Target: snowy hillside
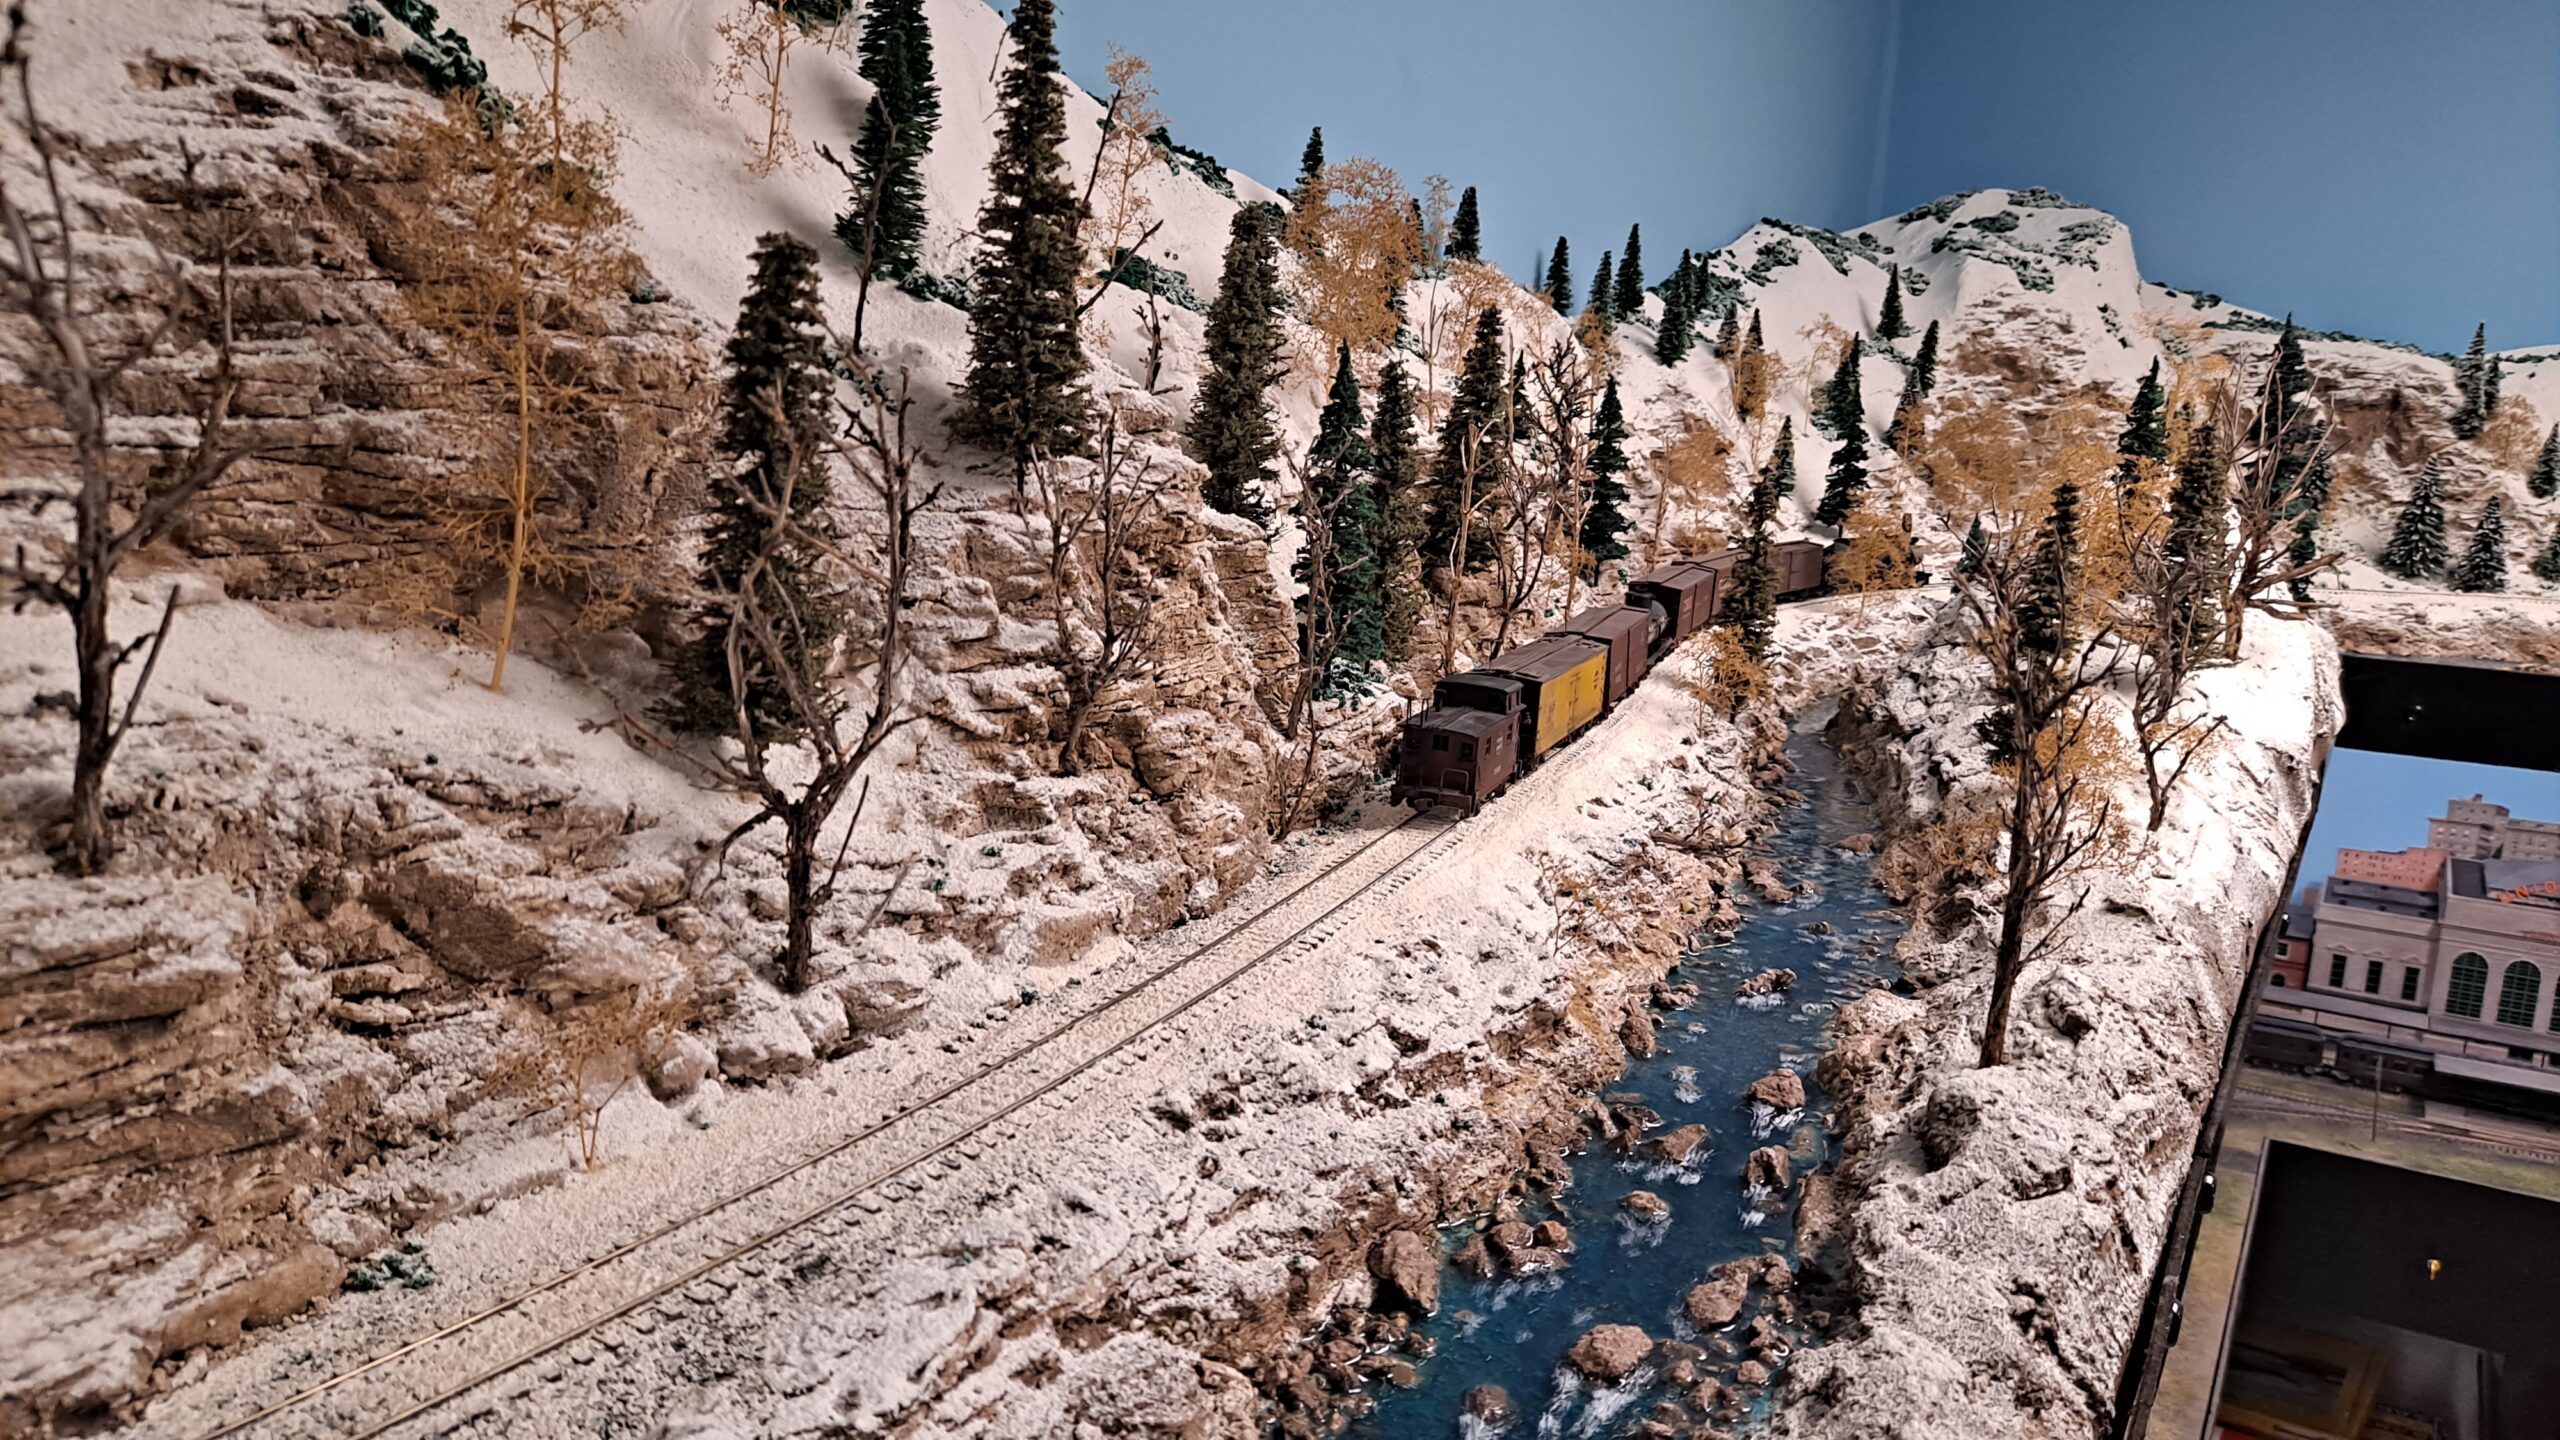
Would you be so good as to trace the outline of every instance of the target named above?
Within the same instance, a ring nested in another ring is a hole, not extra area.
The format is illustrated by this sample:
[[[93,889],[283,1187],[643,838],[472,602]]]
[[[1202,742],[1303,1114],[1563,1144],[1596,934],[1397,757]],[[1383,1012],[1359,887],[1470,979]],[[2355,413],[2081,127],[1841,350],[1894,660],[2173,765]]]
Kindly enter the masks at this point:
[[[100,286],[147,332],[154,241],[203,241],[176,201],[183,137],[231,214],[264,222],[240,264],[246,421],[274,449],[123,575],[115,634],[140,638],[174,592],[173,641],[110,783],[123,854],[102,879],[59,874],[42,831],[63,808],[71,744],[67,626],[41,608],[0,614],[0,1141],[0,1243],[36,1259],[0,1279],[0,1429],[37,1416],[110,1417],[203,1372],[213,1347],[305,1311],[384,1247],[466,1215],[472,1251],[536,1269],[509,1207],[568,1197],[533,1234],[655,1221],[709,1171],[753,1165],[938,1082],[953,1057],[1126,971],[1151,938],[1224,910],[1343,840],[1271,839],[1294,748],[1284,697],[1297,646],[1296,528],[1211,512],[1177,439],[1203,369],[1202,315],[1118,287],[1091,311],[1096,401],[1121,408],[1140,462],[1176,479],[1136,548],[1155,601],[1150,664],[1096,720],[1092,764],[1054,764],[1063,686],[1034,532],[993,460],[944,438],[969,339],[963,311],[880,283],[868,295],[867,348],[914,380],[926,482],[940,485],[913,611],[930,666],[918,723],[883,750],[859,825],[839,823],[846,893],[818,925],[816,980],[796,995],[774,980],[785,865],[770,827],[720,852],[749,806],[613,732],[663,695],[668,641],[680,631],[726,337],[759,235],[782,230],[817,248],[829,320],[847,331],[859,287],[833,230],[846,182],[812,147],[845,153],[866,100],[846,28],[797,40],[781,80],[792,140],[770,174],[749,167],[772,118],[724,77],[732,0],[656,0],[575,48],[566,94],[619,132],[618,198],[644,280],[597,305],[595,406],[611,421],[563,460],[562,515],[641,534],[628,612],[582,629],[575,596],[544,595],[503,694],[460,617],[384,601],[366,581],[435,543],[425,483],[468,467],[486,402],[444,392],[446,359],[408,314],[418,163],[402,139],[439,101],[401,55],[407,26],[360,34],[342,0],[36,0],[34,92],[66,142],[73,195],[100,218]],[[1877,498],[1943,568],[1964,524],[1882,440],[1922,329],[1940,326],[1938,404],[1980,399],[2032,417],[2084,402],[2115,414],[2151,364],[2265,366],[2272,322],[2144,280],[2124,225],[2040,191],[1984,190],[1839,235],[1770,221],[1701,255],[1719,306],[1679,365],[1653,359],[1659,296],[1609,341],[1632,432],[1628,555],[1588,583],[1553,563],[1530,580],[1529,621],[1600,598],[1662,554],[1733,535],[1747,481],[1791,422],[1800,477],[1780,529],[1808,535],[1830,449],[1812,413],[1839,343],[1870,336],[1860,372]],[[2515,605],[2552,604],[2526,570],[2560,503],[2529,495],[2513,447],[2452,441],[2449,364],[2367,341],[2309,343],[2348,462],[2328,529],[2353,551],[2333,585],[2381,586],[2368,562],[2422,463],[2442,452],[2457,546],[2489,494],[2505,497]],[[1748,747],[1730,725],[1692,752],[1687,698],[1665,691],[1471,841],[1482,865],[1415,892],[1454,911],[1479,872],[1529,893],[1528,841],[1641,851],[1674,798],[1652,775],[1695,768],[1694,795],[1740,794]],[[570,1002],[658,983],[689,986],[697,1011],[638,1055],[647,1083],[614,1092],[601,1179],[578,1174],[490,1081],[498,1060]],[[925,162],[924,269],[947,282],[968,273],[993,144],[1006,26],[981,0],[927,0],[944,119]],[[1323,1122],[1355,1080],[1296,1090],[1272,1028],[1304,1028],[1278,1002],[1218,1021],[1275,1096],[1262,1123],[1277,1213],[1208,1219],[1257,1286],[1288,1270],[1281,1249],[1333,1220]],[[1574,965],[1544,899],[1495,925],[1507,956],[1460,988],[1398,975],[1452,1075]],[[1518,350],[1571,345],[1575,322],[1517,285],[1486,294],[1428,266],[1404,296],[1427,423],[1447,405],[1471,304],[1496,304]],[[1208,301],[1238,206],[1279,197],[1252,178],[1163,164],[1138,179],[1157,229],[1147,255]],[[1888,671],[1935,601],[1914,591],[1880,615],[1791,620],[1793,702]],[[1407,702],[1428,687],[1435,652],[1329,707],[1315,767],[1354,811]],[[27,377],[42,351],[15,314],[0,322],[0,405],[10,482],[60,483],[60,425]],[[112,436],[137,473],[188,441],[206,344],[146,364]],[[452,0],[441,9],[506,92],[540,86],[505,0]],[[1747,420],[1705,339],[1734,307],[1758,317],[1778,373],[1767,405]],[[1295,445],[1313,435],[1331,360],[1296,319],[1276,406]],[[1662,447],[1703,424],[1733,446],[1717,483],[1672,495],[1656,479]],[[2560,355],[2507,366],[2507,413],[2560,420]],[[1081,181],[1101,144],[1103,104],[1069,94],[1066,166]],[[1082,1256],[1042,1294],[1078,1306],[1118,1255]],[[1373,1157],[1447,1153],[1416,1106]],[[0,510],[0,539],[51,539],[56,519],[15,501]],[[1498,627],[1469,614],[1451,646],[1460,665],[1485,658]],[[1895,266],[1912,334],[1871,340]],[[1127,1264],[1182,1268],[1180,1246],[1135,1247]],[[1671,951],[1685,900],[1655,895]],[[1561,830],[1531,806],[1592,807]],[[1289,1005],[1329,984],[1311,960]],[[348,1324],[395,1324],[387,1296]],[[1199,1173],[1204,1215],[1232,1199]]]

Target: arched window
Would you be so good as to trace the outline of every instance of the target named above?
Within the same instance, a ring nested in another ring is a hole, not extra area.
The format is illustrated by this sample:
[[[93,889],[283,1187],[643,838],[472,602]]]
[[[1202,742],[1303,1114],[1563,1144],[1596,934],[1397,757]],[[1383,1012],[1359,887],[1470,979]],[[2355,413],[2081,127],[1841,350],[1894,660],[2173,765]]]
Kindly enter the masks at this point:
[[[2521,1027],[2531,1027],[2540,996],[2541,978],[2539,967],[2532,962],[2518,961],[2507,965],[2502,979],[2496,1017],[2499,1023]]]
[[[2453,963],[2447,994],[2446,1009],[2448,1014],[2473,1019],[2480,1019],[2486,989],[2487,963],[2482,955],[2467,952],[2458,956]]]

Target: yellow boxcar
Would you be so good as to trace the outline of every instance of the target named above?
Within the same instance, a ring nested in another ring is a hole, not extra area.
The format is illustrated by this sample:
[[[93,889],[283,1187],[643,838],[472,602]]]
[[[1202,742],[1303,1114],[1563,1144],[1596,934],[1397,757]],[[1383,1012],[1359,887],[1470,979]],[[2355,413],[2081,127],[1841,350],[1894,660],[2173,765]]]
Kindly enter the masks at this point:
[[[1602,714],[1606,700],[1608,650],[1604,643],[1577,635],[1551,635],[1506,653],[1485,669],[1519,679],[1523,684],[1524,732],[1520,748],[1524,766],[1570,737]]]

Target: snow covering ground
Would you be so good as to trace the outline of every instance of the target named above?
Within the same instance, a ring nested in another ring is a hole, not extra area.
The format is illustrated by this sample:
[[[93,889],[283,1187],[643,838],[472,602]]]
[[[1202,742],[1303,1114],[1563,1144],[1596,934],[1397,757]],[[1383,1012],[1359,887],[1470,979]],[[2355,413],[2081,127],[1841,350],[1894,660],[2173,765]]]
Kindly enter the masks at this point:
[[[221,1078],[334,1123],[332,1076],[375,1075],[405,1130],[352,1176],[310,1176],[287,1201],[336,1263],[425,1223],[440,1288],[347,1297],[213,1369],[198,1344],[150,1427],[171,1432],[310,1370],[300,1353],[343,1357],[639,1228],[890,1107],[1020,1030],[1071,986],[1107,986],[1184,936],[1142,934],[1179,916],[1248,903],[1362,838],[1373,816],[1264,856],[1252,795],[1185,773],[1183,830],[1152,799],[1025,783],[1044,819],[1031,835],[960,833],[954,801],[997,774],[966,741],[912,739],[887,756],[859,852],[883,876],[908,854],[941,859],[951,899],[1016,905],[1022,925],[976,944],[884,931],[853,981],[795,1002],[746,977],[751,937],[771,931],[771,856],[748,846],[737,886],[697,917],[663,897],[738,808],[598,730],[630,676],[597,687],[521,660],[503,697],[480,689],[469,650],[223,598],[200,575],[139,575],[118,612],[130,630],[170,582],[191,597],[126,756],[203,912],[170,965],[266,999],[321,983],[289,965],[278,985],[210,937],[264,934],[245,897],[311,856],[308,814],[420,814],[446,845],[437,874],[546,910],[541,966],[501,977],[507,988],[698,966],[732,1001],[690,1044],[710,1077],[663,1100],[634,1085],[611,1108],[599,1175],[563,1174],[558,1138],[448,1108],[491,1054],[487,1015],[405,1055],[398,1076],[333,1030],[255,1036]],[[1526,783],[1383,905],[1079,1098],[1040,1154],[989,1152],[840,1242],[861,1256],[812,1293],[742,1287],[695,1324],[627,1337],[614,1374],[561,1383],[528,1414],[644,1416],[741,1414],[786,1431],[834,1415],[914,1414],[925,1429],[1051,1435],[1081,1417],[1242,1413],[1234,1376],[1195,1363],[1241,1315],[1276,1343],[1289,1285],[1340,1278],[1312,1250],[1364,1202],[1421,1218],[1501,1145],[1457,1123],[1479,1110],[1514,1137],[1551,1095],[1534,1059],[1494,1043],[1564,991],[1605,999],[1633,981],[1617,894],[1676,861],[1651,839],[1711,797],[1746,816],[1737,742],[1660,678],[1597,734]],[[1648,323],[1622,324],[1614,346],[1637,459],[1633,527],[1731,532],[1748,472],[1792,418],[1801,477],[1782,524],[1805,534],[1830,450],[1809,419],[1837,335],[1870,327],[1898,264],[1914,336],[1868,351],[1861,373],[1871,429],[1888,422],[1919,330],[1942,322],[1940,397],[2053,407],[2083,395],[2120,407],[2152,360],[2224,357],[2252,376],[2273,344],[2260,318],[2143,280],[2122,224],[2039,191],[1981,190],[1840,235],[1767,222],[1708,262],[1755,309],[1784,373],[1766,415],[1746,425],[1705,346],[1674,368],[1654,363]],[[2556,520],[2506,457],[2450,441],[2445,361],[2367,342],[2315,340],[2310,364],[2354,415],[2328,531],[2350,547],[2331,623],[2380,643],[2560,663],[2551,595],[2524,567]],[[819,245],[830,313],[850,317],[854,280],[829,234],[842,181],[804,153],[768,177],[746,169],[755,116],[717,101],[716,0],[661,0],[578,49],[568,90],[623,132],[622,199],[649,274],[715,335],[743,291],[754,238],[784,228]],[[37,91],[55,121],[101,153],[166,156],[193,129],[253,182],[263,154],[343,144],[322,114],[213,121],[189,91],[140,84],[164,60],[256,73],[295,26],[344,38],[338,0],[42,3]],[[109,1405],[149,1385],[167,1316],[290,1254],[188,1244],[192,1198],[168,1195],[119,1222],[54,1231],[62,1245],[13,1244],[0,1330],[9,1387],[53,1385]],[[2212,679],[2253,728],[2195,795],[2233,799],[2238,816],[2180,818],[2183,870],[2255,876],[2292,795],[2291,756],[2322,692],[2316,635],[2255,621],[2245,663]],[[960,272],[983,195],[1003,23],[978,0],[929,0],[945,119],[928,162],[928,269]],[[1181,577],[1201,609],[1190,698],[1254,673],[1256,643],[1286,644],[1288,532],[1271,542],[1189,515]],[[2455,546],[2489,493],[2507,497],[2512,596],[2458,599],[2375,577],[2368,562],[2420,463],[2447,454]],[[10,810],[58,787],[62,727],[34,698],[69,684],[57,616],[0,616],[0,748],[27,761],[0,780]],[[1934,600],[1790,609],[1778,679],[1793,701],[1891,671]],[[1160,457],[1198,369],[1200,317],[1170,307],[1162,396],[1139,394],[1146,333],[1135,295],[1104,301],[1097,390],[1134,408]],[[1040,690],[1039,638],[973,573],[949,591],[993,661],[939,699],[978,726]],[[1235,200],[1169,168],[1142,181],[1163,228],[1151,254],[1210,296],[1234,205],[1274,193],[1234,174]],[[919,375],[931,435],[966,356],[964,316],[882,287],[866,324],[880,357]],[[5,856],[9,913],[50,945],[97,941],[97,900],[147,909],[151,877],[81,892],[21,846]],[[797,140],[844,147],[866,96],[846,53],[805,47],[786,82]],[[1653,489],[1653,449],[1700,416],[1737,440],[1731,490],[1672,501]],[[1912,467],[1871,443],[1879,501],[1911,515],[1927,562],[1943,570],[1959,529]],[[444,8],[504,89],[531,89],[530,61],[504,38],[507,0],[455,0]],[[2178,1002],[2213,1015],[2222,939],[2179,911]],[[2515,356],[2508,401],[2560,420],[2560,360]],[[412,87],[329,76],[325,113],[419,103]],[[1961,775],[1980,768],[1933,691],[1921,745]],[[1219,1127],[1174,1128],[1150,1107],[1219,1092],[1245,1107]],[[1543,300],[1513,289],[1500,302],[1524,345],[1568,333]],[[725,1335],[735,1373],[709,1380],[669,1349],[675,1336]],[[1293,436],[1311,434],[1325,374],[1295,373],[1278,399]],[[1072,821],[1082,807],[1100,832],[1153,824],[1176,855],[1114,851]],[[1099,102],[1070,96],[1069,163],[1081,176],[1098,142]],[[999,482],[934,455],[960,510],[995,503]],[[2093,1299],[2082,1375],[2123,1318],[2111,1292]],[[1419,280],[1407,308],[1424,321],[1457,305],[1453,281]],[[524,839],[529,815],[576,819],[558,853]],[[1374,735],[1403,702],[1390,688],[1342,729]],[[144,1238],[185,1258],[133,1275],[119,1261]],[[989,532],[947,515],[935,537],[962,551]],[[942,907],[917,881],[892,914],[918,919]],[[2040,1070],[2071,1096],[2118,1074]],[[1667,891],[1644,926],[1694,926]],[[215,988],[220,1021],[268,1013]],[[1567,1007],[1583,1046],[1615,1043]],[[2092,1236],[2052,1231],[2056,1257]]]

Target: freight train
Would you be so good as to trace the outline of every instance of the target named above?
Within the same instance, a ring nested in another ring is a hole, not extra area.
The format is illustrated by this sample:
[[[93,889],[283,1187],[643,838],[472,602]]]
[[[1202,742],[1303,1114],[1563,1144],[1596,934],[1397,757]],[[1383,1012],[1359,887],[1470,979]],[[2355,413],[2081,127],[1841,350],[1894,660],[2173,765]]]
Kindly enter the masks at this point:
[[[2545,1123],[2560,1123],[2560,1094],[2438,1068],[2435,1052],[2366,1035],[2330,1032],[2314,1025],[2277,1016],[2254,1016],[2245,1035],[2244,1057],[2248,1064],[2341,1081],[2358,1092],[2406,1095],[2472,1110],[2492,1111]],[[2353,1095],[2341,1097],[2341,1104],[2354,1104]]]
[[[1420,811],[1447,804],[1471,816],[1491,797],[1611,711],[1667,652],[1720,618],[1742,551],[1731,549],[1675,560],[1628,581],[1624,603],[1585,610],[1536,640],[1511,648],[1488,665],[1440,680],[1430,707],[1405,719],[1391,803],[1409,803]],[[1807,539],[1772,546],[1778,599],[1791,600],[1820,594],[1827,588],[1832,547]]]

